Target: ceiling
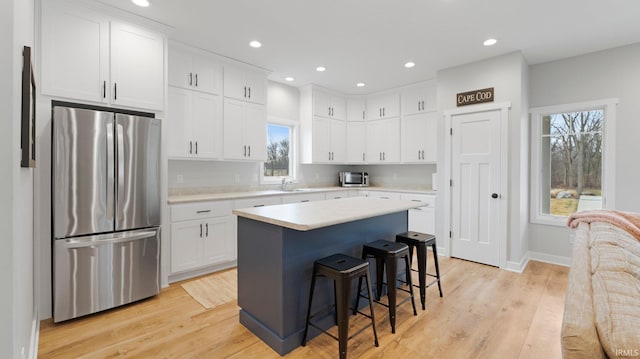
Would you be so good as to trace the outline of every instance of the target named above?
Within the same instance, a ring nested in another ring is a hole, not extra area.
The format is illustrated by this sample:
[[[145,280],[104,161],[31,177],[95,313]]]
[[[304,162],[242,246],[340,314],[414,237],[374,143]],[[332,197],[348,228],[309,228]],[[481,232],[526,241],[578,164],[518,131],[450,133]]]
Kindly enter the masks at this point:
[[[297,86],[313,83],[347,94],[366,94],[407,84],[435,78],[438,70],[476,61],[515,51],[521,51],[529,64],[541,63],[628,44],[640,41],[640,0],[336,0],[150,0],[151,6],[142,9],[128,0],[98,0],[104,3],[165,24],[173,28],[170,38],[271,71],[270,80],[283,82],[288,75],[296,79],[288,85]],[[495,46],[485,47],[483,41],[492,37],[499,41]],[[258,40],[264,45],[257,50],[247,45],[252,40]],[[409,70],[403,66],[408,60],[417,65]],[[321,73],[314,70],[321,65],[328,69]],[[364,82],[366,87],[356,88],[356,82]]]

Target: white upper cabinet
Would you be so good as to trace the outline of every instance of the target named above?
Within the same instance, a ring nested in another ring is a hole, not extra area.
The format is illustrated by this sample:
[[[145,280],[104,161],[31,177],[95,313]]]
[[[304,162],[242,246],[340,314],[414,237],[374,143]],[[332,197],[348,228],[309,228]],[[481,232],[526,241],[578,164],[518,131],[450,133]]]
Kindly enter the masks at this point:
[[[346,121],[336,120],[315,116],[314,115],[313,124],[313,163],[342,163],[346,161]]]
[[[402,134],[401,138],[402,150],[402,162],[407,163],[435,163],[437,160],[437,119],[436,112],[431,112],[427,113],[419,113],[402,117]]]
[[[259,71],[232,65],[224,65],[224,96],[230,98],[261,104],[266,104],[267,79],[266,74]]]
[[[366,101],[363,99],[348,98],[347,101],[347,121],[366,121]]]
[[[218,62],[205,55],[173,45],[169,49],[169,62],[168,66],[169,70],[168,80],[170,85],[187,89],[195,90],[215,94],[220,94],[222,89],[222,65]]]
[[[419,113],[435,111],[437,106],[436,101],[436,95],[437,91],[436,86],[436,81],[428,81],[403,88],[401,92],[402,106],[402,115],[409,115]]]
[[[119,22],[87,7],[62,1],[42,1],[41,43],[42,47],[42,94],[115,105],[155,110],[164,110],[164,35],[130,24]]]
[[[224,124],[223,128],[224,138],[224,158],[232,160],[266,161],[266,113],[265,106],[227,98],[224,98]]]
[[[390,93],[385,93],[371,96],[367,98],[367,119],[372,120],[397,117],[400,116],[400,93],[392,92]]]
[[[397,117],[388,119],[369,121],[367,123],[367,163],[400,163],[400,118]]]
[[[347,163],[365,163],[366,159],[367,129],[366,130],[367,123],[362,121],[347,121]]]
[[[183,158],[216,159],[221,157],[222,127],[222,100],[220,96],[169,86],[169,106],[166,120],[168,124],[168,156],[172,158]]]
[[[313,114],[316,116],[344,120],[346,119],[346,103],[343,97],[330,94],[314,88],[312,96],[313,98]]]

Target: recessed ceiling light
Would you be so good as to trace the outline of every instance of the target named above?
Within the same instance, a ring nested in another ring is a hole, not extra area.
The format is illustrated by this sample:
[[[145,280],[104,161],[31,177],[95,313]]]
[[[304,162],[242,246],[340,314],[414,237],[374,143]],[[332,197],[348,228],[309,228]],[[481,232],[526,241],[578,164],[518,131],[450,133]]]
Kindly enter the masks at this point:
[[[326,68],[322,66],[318,66],[316,69],[316,71],[320,72],[324,72],[326,69]]]
[[[404,67],[409,68],[411,68],[415,66],[415,63],[413,62],[409,62],[405,63]]]
[[[263,45],[258,41],[255,41],[255,40],[249,43],[250,46],[254,48],[259,48]]]
[[[143,7],[148,7],[150,4],[148,0],[132,0],[133,3],[138,6]]]
[[[358,87],[364,87],[365,85],[365,83],[361,82],[360,82],[355,85]]]
[[[294,81],[294,78],[292,77],[286,77],[285,80],[289,82]]]
[[[492,38],[485,40],[483,43],[484,46],[489,46],[493,45],[497,43],[497,40],[493,38]]]

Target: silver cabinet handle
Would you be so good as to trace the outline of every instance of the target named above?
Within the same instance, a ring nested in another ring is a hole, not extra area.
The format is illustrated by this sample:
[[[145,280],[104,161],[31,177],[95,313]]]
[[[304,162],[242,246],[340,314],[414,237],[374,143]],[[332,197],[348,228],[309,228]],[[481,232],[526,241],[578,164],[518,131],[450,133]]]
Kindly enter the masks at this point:
[[[103,99],[106,99],[106,81],[103,81]]]
[[[117,100],[117,83],[114,83],[114,101]]]
[[[365,154],[363,151],[363,156],[362,157],[364,162],[365,160]]]
[[[424,152],[426,151],[422,150],[422,158],[424,161],[425,157]]]
[[[328,107],[328,116],[331,116],[331,107]]]
[[[328,152],[328,159],[330,162],[331,158],[331,152]]]
[[[383,110],[383,111],[382,114],[383,112],[383,117],[386,116],[386,108],[383,107],[382,111]]]
[[[200,227],[200,236],[202,239],[203,235],[203,226],[201,222]]]
[[[379,108],[379,116],[382,117],[382,108]]]
[[[198,141],[195,141],[195,153],[197,156],[198,152]]]
[[[189,141],[189,154],[192,154],[192,146],[193,148],[192,144],[192,141]]]
[[[305,202],[309,202],[311,200],[306,199],[304,200],[299,201],[303,203]]]
[[[379,159],[382,160],[382,152],[379,152]]]
[[[424,111],[425,110],[424,103],[424,99],[422,102],[422,110]]]
[[[248,87],[244,86],[244,96],[246,99],[247,95],[247,88]]]
[[[195,77],[195,86],[198,87],[198,75],[196,72]]]
[[[251,147],[249,144],[248,149],[248,157],[251,157]]]
[[[208,236],[208,223],[205,223],[206,232],[205,233],[207,238]]]
[[[364,121],[365,117],[365,111],[362,111],[362,118]]]
[[[248,87],[248,98],[251,98],[251,87]]]
[[[189,85],[192,86],[193,82],[193,73],[190,72],[189,75]]]
[[[246,157],[247,155],[247,146],[245,146],[247,145],[243,146],[244,150],[243,157]]]
[[[418,158],[420,161],[421,157],[421,152],[422,151],[418,150]]]
[[[417,104],[418,104],[418,111],[422,110],[421,109],[421,103],[419,100]]]
[[[199,214],[202,213],[207,213],[211,212],[210,208],[209,210],[199,210],[195,212]]]
[[[386,160],[386,152],[383,152],[383,160]]]

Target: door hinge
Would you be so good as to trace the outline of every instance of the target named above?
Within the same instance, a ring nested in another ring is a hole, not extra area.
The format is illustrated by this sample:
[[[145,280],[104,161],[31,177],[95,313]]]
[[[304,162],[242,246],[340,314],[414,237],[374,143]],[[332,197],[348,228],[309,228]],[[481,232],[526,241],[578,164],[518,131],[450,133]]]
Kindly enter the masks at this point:
[[[450,135],[453,135],[453,131],[451,127],[450,130]]]

